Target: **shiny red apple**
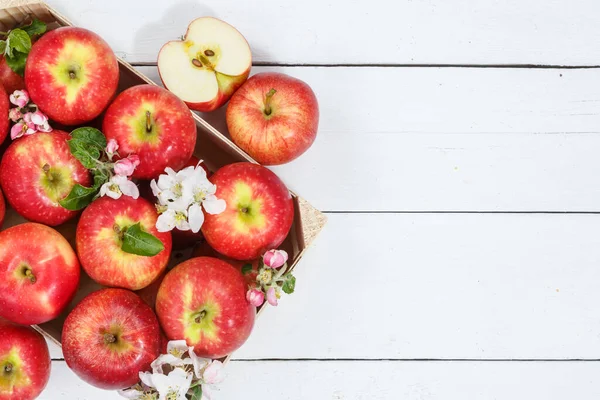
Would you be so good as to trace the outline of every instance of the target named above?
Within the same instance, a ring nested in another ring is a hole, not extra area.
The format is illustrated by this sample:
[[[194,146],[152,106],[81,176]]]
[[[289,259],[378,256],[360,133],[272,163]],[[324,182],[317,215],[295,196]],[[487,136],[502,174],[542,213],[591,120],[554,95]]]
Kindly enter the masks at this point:
[[[158,232],[155,226],[158,215],[154,206],[146,200],[141,198],[135,199],[123,195],[119,200],[103,197],[95,201],[85,209],[78,223],[76,235],[77,251],[82,265],[87,274],[95,281],[105,286],[118,287],[134,290],[142,289],[152,283],[165,269],[169,260],[172,246],[171,232]],[[157,237],[164,244],[164,249],[155,256],[144,256],[127,253],[121,249],[123,233],[126,229],[137,223],[141,224],[143,230]]]
[[[316,138],[319,120],[319,108],[315,94],[306,83],[298,79],[281,73],[271,72],[264,72],[252,76],[232,97],[227,107],[226,118],[227,124],[232,140],[258,162],[264,165],[278,165],[292,161],[305,152],[313,143]]]
[[[69,194],[74,185],[78,183],[84,186],[89,186],[91,182],[89,173],[71,153],[67,142],[71,137],[65,132],[56,130],[49,133],[39,132],[29,136],[22,137],[11,144],[6,151],[0,164],[0,183],[9,204],[22,216],[31,221],[37,222],[52,226],[57,226],[76,216],[78,212],[67,210],[58,203]]]
[[[52,228],[37,223],[26,223],[12,227],[0,232],[0,301],[0,316],[13,322],[25,325],[40,324],[56,318],[64,309],[76,293],[80,276],[80,266],[75,253],[65,238]]]
[[[62,349],[66,363],[80,378],[90,384],[103,389],[117,390],[131,386],[139,381],[139,372],[148,370],[152,361],[158,357],[161,343],[159,324],[151,308],[132,292],[122,289],[104,289],[93,293],[82,300],[68,316],[64,323],[62,335]]]
[[[38,397],[47,385],[50,376],[51,366],[51,360],[46,342],[42,335],[30,327],[16,325],[4,320],[0,319],[0,400],[32,400]]]
[[[119,146],[119,153],[122,158],[135,153],[140,159],[140,164],[136,169],[133,176],[140,179],[155,179],[168,167],[177,171],[184,167],[191,157],[195,148],[197,132],[194,118],[185,104],[178,97],[166,90],[157,86],[145,84],[132,87],[121,93],[111,104],[106,112],[103,123],[103,131],[107,138],[116,140]]]
[[[1,190],[0,191],[0,229],[2,228],[2,224],[3,224],[6,212],[6,207],[4,199],[4,197]]]
[[[9,128],[9,121],[8,116],[10,104],[9,103],[9,96],[0,84],[0,143],[1,145],[8,136]]]
[[[258,258],[266,251],[278,247],[286,238],[292,225],[294,216],[294,205],[289,191],[280,179],[271,171],[265,167],[247,162],[241,162],[227,165],[218,170],[209,180],[217,186],[216,194],[217,198],[226,200],[227,208],[223,213],[215,215],[206,214],[202,230],[203,235],[210,246],[220,253],[228,257],[239,260],[249,260]]]
[[[197,356],[216,359],[227,355],[239,348],[248,338],[253,328],[256,310],[246,299],[247,285],[241,273],[231,265],[215,258],[199,257],[183,262],[170,271],[164,279],[159,289],[156,302],[156,312],[162,327],[169,339],[186,339],[188,346],[193,346]]]
[[[31,99],[50,119],[65,125],[78,125],[96,118],[107,106],[116,91],[119,79],[119,68],[117,59],[110,47],[100,36],[88,30],[77,27],[62,27],[45,33],[32,47],[25,66],[25,83]]]
[[[2,54],[0,57],[0,83],[4,88],[7,93],[10,94],[16,90],[23,90],[25,87],[24,79],[10,68],[7,63],[5,58]]]

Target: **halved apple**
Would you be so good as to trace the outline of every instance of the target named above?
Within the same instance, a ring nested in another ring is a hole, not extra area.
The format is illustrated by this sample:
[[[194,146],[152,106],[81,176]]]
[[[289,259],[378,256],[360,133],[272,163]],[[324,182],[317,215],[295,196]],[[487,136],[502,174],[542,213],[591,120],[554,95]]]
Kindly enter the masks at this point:
[[[210,17],[201,17],[191,22],[183,40],[179,41],[170,41],[163,46],[158,55],[158,68],[161,79],[165,87],[184,101],[191,109],[204,112],[213,111],[226,103],[236,90],[247,80],[251,67],[252,60],[250,48],[245,38],[232,26],[218,19]]]

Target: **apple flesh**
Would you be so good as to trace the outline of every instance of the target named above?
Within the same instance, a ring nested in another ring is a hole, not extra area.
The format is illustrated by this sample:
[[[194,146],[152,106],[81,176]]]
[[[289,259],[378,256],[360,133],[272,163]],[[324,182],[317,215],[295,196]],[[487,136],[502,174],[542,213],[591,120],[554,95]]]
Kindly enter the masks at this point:
[[[158,68],[161,79],[165,87],[183,100],[191,109],[204,112],[212,111],[220,107],[227,102],[231,96],[248,78],[252,62],[251,52],[248,43],[238,30],[225,22],[211,17],[202,17],[190,22],[184,40],[167,42],[161,49],[158,56]]]
[[[16,325],[0,319],[0,400],[34,400],[44,390],[49,380],[51,368],[51,360],[45,339],[40,334],[30,327]]]
[[[22,216],[29,220],[51,226],[57,226],[76,216],[78,212],[67,210],[58,203],[69,194],[74,185],[78,183],[84,186],[89,186],[91,182],[89,173],[76,158],[72,156],[67,142],[71,137],[65,132],[56,130],[49,133],[39,132],[35,134],[23,137],[11,144],[6,151],[0,164],[0,183],[9,204]]]
[[[90,384],[103,389],[114,390],[126,388],[139,382],[139,372],[149,370],[151,362],[158,357],[161,343],[159,324],[151,308],[132,292],[122,289],[103,289],[89,295],[80,302],[68,316],[64,323],[62,335],[62,349],[66,363],[80,378]]]
[[[8,135],[9,129],[9,121],[8,116],[10,104],[9,103],[9,97],[4,88],[0,87],[0,144],[2,144]]]
[[[52,228],[37,223],[24,223],[0,232],[0,316],[18,324],[29,325],[44,323],[57,317],[64,309],[75,295],[80,277],[80,264],[72,248],[65,238]]]
[[[266,251],[276,248],[285,240],[292,226],[294,215],[294,207],[290,193],[281,180],[271,171],[265,167],[247,162],[241,162],[227,165],[218,170],[209,180],[217,186],[216,195],[219,199],[224,199],[227,204],[227,208],[223,213],[216,215],[206,214],[202,232],[208,244],[221,254],[237,260],[250,260],[258,258]]]
[[[86,273],[96,282],[105,286],[126,288],[132,290],[139,290],[151,284],[165,269],[169,260],[172,246],[171,232],[158,232],[155,226],[158,216],[155,207],[145,199],[140,198],[136,199],[127,196],[123,196],[117,200],[106,197],[99,198],[85,209],[78,223],[76,234],[76,245],[79,258]],[[157,237],[164,244],[164,249],[155,256],[142,256],[129,253],[122,250],[122,233],[131,226],[137,223],[141,224],[143,230]]]
[[[317,134],[319,119],[319,108],[315,94],[305,82],[282,73],[266,72],[254,75],[234,94],[227,108],[226,121],[232,140],[258,162],[264,165],[278,165],[292,161],[305,152],[313,143]]]
[[[201,257],[191,259],[180,264],[167,274],[159,289],[156,302],[156,312],[167,337],[172,340],[185,339],[188,345],[193,346],[197,356],[215,359],[223,357],[238,349],[248,338],[253,328],[256,310],[246,299],[247,285],[241,273],[227,262],[213,258]]]
[[[116,140],[119,146],[119,153],[122,158],[132,154],[139,155],[140,163],[132,176],[141,179],[155,179],[168,167],[177,171],[184,167],[191,157],[195,147],[197,134],[195,121],[190,111],[182,101],[173,94],[162,88],[152,85],[139,85],[130,88],[121,93],[109,107],[105,115],[103,123],[103,131],[107,138]]]
[[[28,56],[24,74],[26,87],[32,100],[50,119],[65,125],[78,125],[96,118],[106,107],[117,90],[119,78],[119,69],[117,59],[107,43],[100,36],[86,29],[75,27],[62,27],[44,34],[32,47]]]
[[[12,93],[16,90],[22,90],[25,88],[25,84],[23,78],[9,67],[3,54],[0,58],[0,83],[8,94]]]

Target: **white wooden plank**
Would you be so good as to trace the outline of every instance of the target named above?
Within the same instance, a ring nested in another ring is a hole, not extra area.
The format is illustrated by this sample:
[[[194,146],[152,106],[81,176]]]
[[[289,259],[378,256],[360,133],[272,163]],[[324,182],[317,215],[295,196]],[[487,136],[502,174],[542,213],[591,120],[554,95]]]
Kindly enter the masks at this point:
[[[600,80],[600,70],[378,68],[255,68],[254,72],[277,69],[303,79],[315,89],[320,102],[322,116],[317,141],[307,153],[290,164],[274,169],[291,187],[322,210],[371,211],[600,211],[600,190],[593,183],[600,170],[599,148],[600,98],[591,82]],[[223,110],[203,116],[220,129],[226,131]],[[156,67],[139,67],[140,71],[159,82]]]
[[[213,398],[220,400],[261,399],[303,400],[307,399],[358,400],[457,400],[462,399],[527,400],[531,399],[560,400],[564,399],[595,400],[600,396],[600,383],[597,377],[600,372],[600,363],[596,362],[358,362],[304,362],[300,361],[264,362],[233,362],[227,366],[227,378],[220,386],[220,391],[214,393]],[[99,390],[85,384],[70,372],[64,362],[54,362],[51,380],[40,400],[100,400],[123,399],[115,393]]]
[[[442,0],[414,1],[373,0],[367,3],[338,0],[290,2],[219,0],[169,2],[154,0],[88,0],[84,1],[48,0],[51,4],[75,23],[100,33],[120,55],[133,62],[155,61],[161,45],[182,35],[190,21],[197,16],[211,15],[224,19],[235,26],[245,35],[252,47],[255,62],[307,64],[312,63],[470,64],[561,64],[570,65],[597,64],[600,54],[600,32],[594,16],[600,11],[595,0],[557,0],[503,1],[487,0],[452,2]]]
[[[600,359],[600,322],[596,306],[600,300],[597,284],[600,279],[600,236],[596,234],[600,215],[472,214],[331,214],[329,223],[297,270],[297,293],[283,298],[278,309],[269,309],[260,317],[248,342],[233,357],[237,359],[295,358],[332,359]]]

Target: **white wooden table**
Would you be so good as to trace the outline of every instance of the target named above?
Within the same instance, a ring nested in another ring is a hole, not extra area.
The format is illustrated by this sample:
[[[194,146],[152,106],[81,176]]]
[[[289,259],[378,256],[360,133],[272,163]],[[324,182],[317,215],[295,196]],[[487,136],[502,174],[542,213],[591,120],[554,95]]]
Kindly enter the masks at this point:
[[[253,71],[277,70],[303,79],[314,88],[321,105],[320,133],[314,147],[296,162],[275,169],[294,190],[328,213],[329,224],[297,270],[298,291],[261,317],[254,334],[231,363],[218,400],[261,399],[432,399],[558,399],[597,400],[600,395],[600,30],[598,0],[371,0],[365,3],[342,0],[273,1],[195,0],[48,0],[72,21],[100,33],[119,55],[156,80],[155,56],[163,43],[182,34],[191,18],[210,14],[234,24],[251,43],[256,67]],[[118,399],[118,394],[97,390],[79,380],[67,369],[59,349],[53,348],[53,372],[42,399]],[[205,117],[222,128],[223,111]]]

